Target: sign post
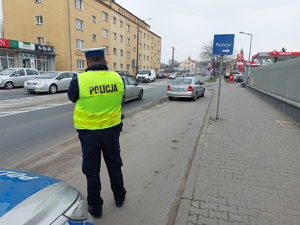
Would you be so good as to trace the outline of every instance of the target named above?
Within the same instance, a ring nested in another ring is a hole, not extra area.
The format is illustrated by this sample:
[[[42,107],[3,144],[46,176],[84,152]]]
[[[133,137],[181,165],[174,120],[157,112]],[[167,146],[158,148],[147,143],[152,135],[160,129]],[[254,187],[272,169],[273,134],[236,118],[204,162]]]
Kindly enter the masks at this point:
[[[213,50],[213,54],[216,55],[221,55],[221,63],[219,77],[219,85],[218,98],[217,107],[216,120],[218,119],[219,103],[220,99],[221,81],[223,69],[223,56],[226,55],[231,55],[233,54],[234,38],[234,34],[223,34],[221,35],[214,35]]]

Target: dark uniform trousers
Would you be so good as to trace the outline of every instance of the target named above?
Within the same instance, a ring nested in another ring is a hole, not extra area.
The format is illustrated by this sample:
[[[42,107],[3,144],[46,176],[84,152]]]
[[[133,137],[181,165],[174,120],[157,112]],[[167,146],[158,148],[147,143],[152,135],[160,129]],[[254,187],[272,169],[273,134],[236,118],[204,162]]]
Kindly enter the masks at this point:
[[[100,195],[101,189],[100,173],[101,161],[101,150],[107,168],[110,180],[111,186],[114,196],[116,203],[123,202],[125,198],[126,190],[123,183],[123,176],[121,168],[123,164],[120,154],[119,135],[119,125],[113,127],[105,129],[99,130],[78,130],[80,140],[82,148],[82,170],[85,175],[87,179],[87,183],[88,197],[87,196],[88,204],[95,210],[102,210],[103,200]]]

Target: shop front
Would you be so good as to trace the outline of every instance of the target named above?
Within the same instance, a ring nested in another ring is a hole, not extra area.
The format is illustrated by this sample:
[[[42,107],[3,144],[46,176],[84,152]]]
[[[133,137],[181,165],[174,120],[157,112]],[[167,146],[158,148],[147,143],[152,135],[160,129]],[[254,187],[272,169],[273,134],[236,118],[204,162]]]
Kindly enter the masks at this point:
[[[19,67],[36,69],[41,72],[46,71],[55,71],[55,55],[53,46],[49,46],[30,43],[18,41],[4,39],[0,39],[0,70],[12,67]]]

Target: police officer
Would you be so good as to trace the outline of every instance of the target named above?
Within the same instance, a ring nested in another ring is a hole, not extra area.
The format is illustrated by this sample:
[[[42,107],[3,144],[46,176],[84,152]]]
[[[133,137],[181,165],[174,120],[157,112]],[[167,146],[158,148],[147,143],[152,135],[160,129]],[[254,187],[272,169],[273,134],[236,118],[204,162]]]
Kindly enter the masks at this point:
[[[123,176],[121,168],[123,164],[120,154],[119,136],[121,119],[121,103],[124,91],[124,85],[121,77],[116,73],[108,70],[105,58],[105,48],[83,49],[87,62],[88,67],[84,73],[80,73],[72,78],[68,91],[68,96],[70,100],[76,104],[74,112],[74,125],[77,130],[82,149],[82,170],[87,179],[87,199],[90,213],[94,218],[102,218],[102,210],[103,200],[100,195],[101,187],[100,177],[101,155],[101,151],[107,167],[115,203],[117,207],[121,207],[124,201],[126,192],[123,183]]]

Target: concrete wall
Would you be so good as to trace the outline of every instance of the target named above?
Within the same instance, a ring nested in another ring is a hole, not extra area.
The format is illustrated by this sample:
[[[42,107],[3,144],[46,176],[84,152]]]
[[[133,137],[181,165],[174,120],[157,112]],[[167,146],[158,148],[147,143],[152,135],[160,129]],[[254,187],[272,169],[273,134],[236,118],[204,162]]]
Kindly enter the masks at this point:
[[[255,68],[252,68],[248,83],[252,86],[263,90],[300,103],[300,58],[295,58],[297,59],[292,59],[281,62],[276,63]]]
[[[269,65],[267,65],[252,69],[248,80],[246,75],[244,80],[247,81],[246,88],[250,91],[271,104],[288,115],[296,121],[300,122],[300,58],[297,58]]]

